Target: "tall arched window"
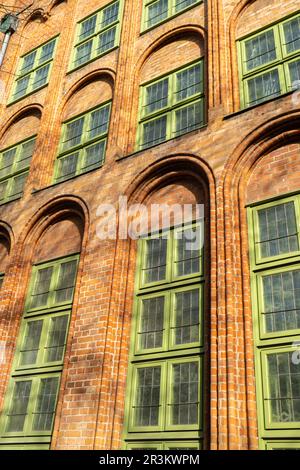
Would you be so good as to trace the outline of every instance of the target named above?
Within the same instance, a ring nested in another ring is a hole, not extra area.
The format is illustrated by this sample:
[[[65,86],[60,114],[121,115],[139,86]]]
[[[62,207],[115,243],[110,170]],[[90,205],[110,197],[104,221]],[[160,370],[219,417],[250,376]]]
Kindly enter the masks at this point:
[[[31,274],[12,367],[11,376],[6,395],[0,426],[0,449],[49,449],[52,433],[69,326],[71,315],[81,243],[81,221],[75,216],[52,224],[45,232],[36,248]]]

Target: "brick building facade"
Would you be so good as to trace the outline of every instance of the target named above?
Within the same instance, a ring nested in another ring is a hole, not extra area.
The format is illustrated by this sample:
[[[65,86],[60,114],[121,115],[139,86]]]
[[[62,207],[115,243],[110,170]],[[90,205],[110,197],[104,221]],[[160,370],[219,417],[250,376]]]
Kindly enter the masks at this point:
[[[1,110],[0,145],[0,334],[1,357],[0,380],[0,448],[103,449],[162,448],[249,449],[300,448],[300,376],[297,344],[300,334],[300,229],[300,100],[298,88],[300,77],[300,2],[296,0],[205,0],[201,1],[85,0],[37,1],[21,15],[17,31],[12,34],[0,73]],[[118,209],[120,196],[127,196],[128,203],[205,204],[205,241],[203,270],[190,268],[189,277],[171,276],[166,283],[136,287],[138,241],[122,238],[102,240],[97,236],[100,204],[111,204]],[[151,330],[135,333],[135,302],[157,299],[155,285],[161,298],[179,299],[179,294],[200,288],[204,301],[200,319],[202,339],[191,344],[167,346],[165,326],[161,326],[164,345],[140,355],[129,350],[136,334],[149,335]],[[186,402],[175,387],[175,374],[186,373],[185,363],[194,379],[178,379],[188,389]],[[25,6],[23,2],[9,0],[10,12],[15,14]],[[151,369],[150,386],[144,375],[144,390],[139,379]],[[201,376],[191,372],[200,357]],[[180,410],[191,418],[180,418]],[[165,396],[172,386],[174,395]]]

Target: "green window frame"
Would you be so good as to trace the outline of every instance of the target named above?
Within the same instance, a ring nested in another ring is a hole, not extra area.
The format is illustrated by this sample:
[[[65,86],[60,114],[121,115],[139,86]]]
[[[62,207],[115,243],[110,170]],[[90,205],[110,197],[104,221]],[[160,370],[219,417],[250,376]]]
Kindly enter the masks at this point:
[[[29,171],[31,159],[34,152],[36,140],[36,135],[15,145],[5,149],[0,152],[0,205],[22,197],[24,186],[26,182]]]
[[[288,92],[299,88],[300,84],[300,14],[298,13],[285,19],[278,23],[264,29],[238,41],[238,53],[240,76],[241,107],[246,108],[274,98]]]
[[[300,243],[299,238],[300,216],[300,194],[293,194],[252,205],[248,209],[252,303],[254,336],[259,434],[261,449],[273,449],[273,441],[283,441],[278,448],[290,448],[289,444],[300,438],[300,368],[298,358],[300,343]]]
[[[88,63],[110,52],[119,46],[121,26],[121,20],[123,13],[123,6],[124,0],[115,0],[104,6],[104,7],[83,19],[77,24],[76,37],[69,70],[72,71],[83,66]]]
[[[30,284],[16,347],[12,368],[11,377],[6,394],[3,411],[0,421],[0,449],[21,447],[25,449],[49,447],[51,440],[65,351],[75,287],[79,256],[75,254],[70,256],[38,264],[33,266]],[[37,307],[36,300],[37,296],[42,299]]]
[[[124,438],[126,449],[142,449],[201,448],[204,437],[204,419],[203,414],[205,398],[203,394],[204,362],[204,284],[205,284],[203,247],[204,235],[204,222],[200,221],[141,238],[138,243],[135,303],[132,326],[131,346],[127,390],[128,399],[126,404]]]
[[[279,440],[281,441],[272,441],[267,443],[266,446],[266,450],[299,450],[300,448],[300,440],[291,440],[283,441]]]
[[[178,15],[193,7],[202,3],[202,0],[144,0],[143,4],[142,25],[141,30],[146,31],[154,27],[155,27],[169,19]]]
[[[104,163],[107,144],[107,140],[110,122],[111,106],[112,102],[110,101],[105,103],[63,123],[58,155],[55,166],[54,177],[54,182],[57,183],[101,167]]]
[[[58,40],[58,36],[55,37],[26,54],[21,58],[17,74],[17,78],[14,85],[10,102],[14,102],[19,100],[30,94],[39,90],[46,86],[48,83],[53,64],[53,60],[56,50]]]
[[[142,150],[197,129],[205,125],[206,119],[204,80],[204,60],[201,59],[145,84],[140,87],[139,115],[139,119],[137,139],[137,149]]]

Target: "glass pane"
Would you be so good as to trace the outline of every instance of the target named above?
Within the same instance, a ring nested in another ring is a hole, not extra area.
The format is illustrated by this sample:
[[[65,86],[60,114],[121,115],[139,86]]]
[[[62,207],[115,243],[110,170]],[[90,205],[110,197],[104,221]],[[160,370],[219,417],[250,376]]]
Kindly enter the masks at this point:
[[[2,153],[1,159],[0,176],[1,178],[7,176],[11,173],[13,164],[17,149],[15,148],[6,151]]]
[[[31,321],[27,323],[26,327],[26,331],[24,341],[20,353],[20,365],[24,365],[35,364],[36,362],[39,349],[40,340],[43,324],[43,320],[39,320],[37,321]]]
[[[18,168],[19,170],[23,169],[28,168],[30,164],[31,158],[32,157],[36,141],[35,139],[29,141],[22,144],[19,157],[18,164]]]
[[[51,377],[42,379],[41,380],[37,400],[36,409],[34,413],[33,430],[36,431],[51,431],[56,404],[56,400],[59,382],[59,377]]]
[[[196,3],[197,3],[198,0],[175,0],[175,11],[176,13]]]
[[[91,35],[95,33],[95,29],[96,25],[97,15],[95,15],[87,19],[81,23],[81,27],[79,37],[79,42],[80,42]]]
[[[113,3],[103,10],[101,28],[103,28],[113,23],[118,20],[119,10],[119,1],[118,1],[114,3]]]
[[[77,164],[79,153],[77,153],[79,152],[75,153],[59,159],[58,163],[59,165],[58,175],[57,179],[63,179],[71,177],[76,175],[77,165]]]
[[[39,61],[39,64],[41,64],[51,59],[52,59],[56,40],[54,40],[46,44],[42,47],[41,54]]]
[[[146,148],[157,144],[165,141],[167,137],[166,133],[167,131],[167,116],[164,116],[143,124],[143,141],[142,148]]]
[[[116,26],[99,35],[98,46],[97,51],[97,55],[101,54],[111,49],[115,46],[116,33],[117,29]]]
[[[4,275],[0,275],[0,290],[3,284],[4,279]]]
[[[48,297],[49,296],[51,280],[53,271],[53,267],[43,268],[39,269],[36,278],[35,285],[33,293],[31,297],[31,303],[30,308],[36,308],[47,305]]]
[[[172,366],[173,370],[172,379],[173,377],[172,388],[172,394],[173,398],[172,403],[172,425],[186,425],[197,424],[199,420],[199,396],[198,398],[199,383],[198,362],[191,362],[189,363],[175,364]]]
[[[246,68],[248,71],[265,64],[276,59],[276,52],[274,32],[273,30],[269,30],[260,34],[254,38],[250,39],[245,42],[246,60]]]
[[[35,74],[34,79],[33,85],[33,89],[36,89],[46,84],[48,80],[48,74],[50,69],[50,65],[48,62],[48,64],[38,69]]]
[[[49,341],[47,347],[46,363],[51,362],[61,361],[63,359],[64,349],[66,341],[66,337],[68,324],[68,320],[69,316],[67,314],[62,316],[52,317],[50,321]]]
[[[283,331],[300,328],[300,270],[293,271],[266,276],[263,277],[264,308],[265,326],[267,332]]]
[[[56,289],[56,303],[68,302],[72,301],[75,282],[77,270],[77,260],[72,260],[74,261],[69,261],[61,264],[59,276],[58,285]]]
[[[2,202],[6,199],[7,195],[7,190],[9,181],[8,180],[0,182],[0,202]]]
[[[144,271],[144,282],[147,283],[158,282],[156,281],[164,280],[166,276],[166,265],[167,251],[167,247],[168,239],[160,237],[159,238],[151,239],[145,241],[146,245],[146,255]]]
[[[169,79],[167,78],[147,87],[145,91],[146,95],[146,103],[144,107],[143,115],[147,115],[155,111],[162,109],[168,105],[168,97]]]
[[[199,101],[195,103],[180,109],[175,112],[176,118],[176,128],[175,135],[178,136],[196,129],[200,127],[203,123],[202,102]]]
[[[90,127],[88,131],[88,140],[90,140],[98,136],[107,132],[108,131],[108,127],[110,111],[110,104],[108,104],[108,105],[91,113],[90,122]]]
[[[270,394],[269,400],[271,407],[271,418],[273,422],[295,422],[300,421],[300,369],[299,364],[295,364],[293,358],[293,352],[268,355],[269,384]]]
[[[103,163],[104,159],[106,140],[104,140],[94,145],[90,146],[85,149],[85,158],[84,165],[81,170],[87,170],[96,166],[100,166],[101,163]]]
[[[247,80],[249,97],[248,105],[254,105],[264,101],[275,97],[280,95],[281,91],[278,70],[277,69],[267,72],[254,78]]]
[[[299,250],[295,210],[293,202],[289,202],[258,211],[259,225],[261,257],[265,258],[266,257],[275,256],[286,253],[294,252]]]
[[[13,178],[12,185],[10,191],[9,197],[18,197],[22,195],[23,193],[24,186],[28,175],[27,171],[26,173],[21,174]]]
[[[184,292],[179,292],[175,294],[175,324],[174,328],[175,332],[175,344],[178,345],[199,342],[200,338],[200,319],[199,315],[200,307],[199,289],[195,289]]]
[[[80,65],[89,61],[91,57],[92,46],[93,42],[92,40],[89,41],[77,47],[75,56],[74,67],[76,67]]]
[[[141,328],[139,332],[139,339],[140,349],[153,349],[162,347],[163,340],[164,316],[164,308],[165,298],[161,296],[149,299],[145,299],[142,301],[141,324]]]
[[[64,151],[81,143],[84,121],[84,117],[79,118],[65,125],[65,132],[63,144],[63,149]]]
[[[160,394],[161,367],[148,367],[139,369],[138,368],[137,377],[136,403],[135,410],[135,419],[134,421],[136,426],[157,426],[159,422]]]
[[[200,272],[201,250],[201,243],[203,239],[203,235],[201,232],[202,229],[199,225],[198,227],[186,229],[182,231],[178,231],[175,235],[177,242],[176,265],[176,270],[177,276],[182,276]]]
[[[8,415],[8,419],[7,423],[6,432],[22,432],[24,427],[25,420],[27,413],[27,409],[30,395],[32,380],[26,380],[28,381],[17,382],[15,383],[10,411]]]
[[[33,68],[35,59],[37,52],[37,50],[34,51],[26,55],[23,59],[22,67],[20,71],[20,75],[27,73]]]
[[[29,75],[25,77],[16,81],[16,87],[13,98],[16,99],[17,99],[25,95],[29,84],[30,77]]]
[[[300,19],[299,17],[290,21],[283,26],[284,30],[287,53],[291,53],[296,51],[300,49]]]
[[[200,63],[196,65],[183,71],[176,73],[176,100],[177,102],[188,98],[193,95],[198,94],[203,92],[203,87],[202,68]]]
[[[162,21],[168,17],[168,0],[157,0],[150,4],[147,8],[147,18],[146,22],[145,27],[148,28]]]
[[[288,64],[289,68],[291,87],[293,89],[299,89],[300,87],[300,60],[295,61]]]

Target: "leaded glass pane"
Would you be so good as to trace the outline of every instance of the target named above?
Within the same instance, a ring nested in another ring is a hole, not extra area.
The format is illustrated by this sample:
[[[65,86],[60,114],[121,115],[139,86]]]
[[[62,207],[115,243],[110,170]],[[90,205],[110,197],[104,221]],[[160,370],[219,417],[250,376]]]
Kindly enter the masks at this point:
[[[286,331],[300,328],[300,270],[297,270],[265,276],[263,278],[263,286],[264,308],[265,327],[267,333],[278,331]]]
[[[80,42],[85,39],[91,35],[95,33],[96,22],[97,20],[97,15],[95,15],[91,17],[82,22],[80,27],[79,42]]]
[[[296,219],[294,204],[293,202],[281,204],[265,209],[258,210],[260,241],[261,258],[275,256],[300,250],[299,249]]]
[[[99,166],[104,160],[104,156],[105,150],[106,140],[104,140],[94,145],[90,146],[85,149],[85,158],[84,165],[83,169],[89,170],[87,169],[92,168],[95,166]]]
[[[147,8],[147,15],[146,28],[152,27],[153,26],[162,21],[168,17],[168,0],[157,0],[150,4]]]
[[[270,71],[248,80],[248,90],[249,98],[248,105],[253,105],[258,104],[268,99],[281,95],[281,90],[278,69],[275,69]]]
[[[177,245],[176,266],[176,271],[178,276],[190,275],[196,273],[200,271],[201,251],[201,242],[203,238],[201,231],[201,227],[197,226],[199,227],[186,229],[182,231],[178,231],[176,234]]]
[[[50,377],[41,379],[37,400],[36,408],[34,414],[33,427],[33,431],[51,431],[56,405],[56,400],[59,382],[59,377]]]
[[[165,279],[166,275],[166,268],[167,246],[167,238],[160,237],[158,238],[150,239],[145,241],[146,245],[146,255],[144,271],[144,283],[150,283],[160,281]]]
[[[60,361],[63,359],[68,324],[68,320],[69,316],[67,315],[52,317],[50,321],[49,340],[46,349],[47,352],[46,357],[46,363]]]
[[[24,341],[22,347],[20,351],[20,365],[32,365],[36,363],[39,347],[41,335],[43,324],[43,320],[39,320],[35,321],[31,321],[26,324],[26,329]]]
[[[63,150],[66,150],[77,145],[81,143],[84,121],[84,117],[79,118],[65,125],[65,135],[63,143]]]
[[[202,68],[202,64],[197,64],[194,66],[179,72],[176,75],[176,101],[181,101],[186,99],[194,95],[202,92],[203,90]]]
[[[76,51],[74,65],[76,67],[89,61],[91,57],[91,54],[93,42],[94,41],[90,40],[80,45],[76,48]]]
[[[37,50],[34,51],[26,55],[23,59],[22,67],[20,71],[20,75],[26,74],[27,73],[33,68],[35,59],[36,58]]]
[[[119,10],[119,1],[117,1],[104,9],[102,15],[102,19],[101,28],[103,28],[117,21],[118,20]]]
[[[25,95],[29,84],[30,76],[31,75],[27,75],[27,76],[16,81],[16,88],[14,94],[14,99],[17,99]]]
[[[175,11],[176,13],[179,12],[184,9],[196,3],[197,3],[198,0],[176,0],[175,3]]]
[[[35,139],[29,141],[22,144],[19,157],[18,165],[18,169],[24,169],[29,167],[32,156],[34,149],[36,141]]]
[[[31,299],[31,303],[30,308],[36,308],[47,305],[48,297],[49,296],[51,280],[53,271],[53,266],[39,269],[37,273],[34,290]]]
[[[156,297],[142,300],[142,304],[141,320],[140,324],[141,326],[139,334],[139,339],[140,349],[153,349],[162,347],[163,340],[164,322],[164,310],[165,298],[162,296]]]
[[[262,66],[267,63],[276,59],[276,50],[274,33],[273,29],[260,34],[254,38],[250,39],[245,42],[246,60],[246,68],[248,71],[258,67]]]
[[[48,64],[38,69],[35,73],[33,85],[32,84],[33,89],[36,89],[46,84],[47,83],[48,75],[50,69],[50,65],[48,62]]]
[[[28,175],[27,171],[26,173],[23,173],[13,178],[9,196],[12,198],[13,197],[17,197],[22,195],[23,193],[24,186]]]
[[[167,130],[167,117],[166,115],[153,120],[149,122],[143,124],[143,142],[142,147],[145,148],[158,144],[165,141],[167,136],[166,134]]]
[[[8,185],[9,180],[5,180],[5,181],[0,182],[0,202],[3,202],[6,198],[8,196],[6,196]]]
[[[291,53],[299,50],[300,48],[300,18],[298,17],[284,24],[283,29],[284,27],[284,31],[286,46],[287,53]]]
[[[268,363],[269,385],[270,394],[269,399],[271,410],[271,418],[273,422],[295,422],[300,421],[300,369],[299,364],[294,361],[292,352],[287,353],[269,354],[268,356]]]
[[[290,80],[292,89],[299,89],[300,87],[300,60],[296,60],[298,61],[294,61],[288,64],[290,76]]]
[[[162,109],[168,105],[168,99],[169,79],[167,78],[151,85],[147,86],[145,91],[146,95],[146,101],[144,109],[144,114],[146,115],[150,114],[155,111]]]
[[[0,177],[3,177],[8,175],[11,173],[13,164],[17,149],[15,148],[7,150],[8,151],[3,152],[1,158]]]
[[[58,177],[58,179],[63,179],[74,176],[76,175],[77,165],[78,158],[79,154],[77,151],[76,153],[68,155],[68,156],[60,158],[58,162],[59,166]]]
[[[116,26],[104,32],[99,35],[97,53],[98,55],[103,53],[111,49],[115,46],[115,42],[116,36],[117,27]]]
[[[56,298],[55,302],[58,303],[72,301],[74,287],[75,283],[77,268],[77,260],[72,260],[74,261],[69,261],[61,264],[59,276],[58,285],[56,289]]]
[[[172,384],[172,425],[188,425],[197,424],[199,420],[199,398],[198,394],[199,390],[199,381],[198,362],[188,362],[184,363],[171,365],[173,369],[172,374],[173,381]]]
[[[52,59],[54,51],[55,45],[55,40],[52,41],[46,44],[42,47],[41,53],[39,61],[39,64],[41,64],[51,59]]]
[[[136,403],[135,408],[135,426],[157,426],[159,422],[160,400],[161,367],[157,366],[137,369],[137,375]]]
[[[200,338],[200,298],[198,289],[181,292],[177,292],[175,295],[175,320],[174,331],[175,345],[181,345],[199,342]]]
[[[25,420],[27,415],[27,411],[32,383],[31,380],[27,380],[23,381],[15,382],[14,388],[10,411],[9,411],[7,424],[6,428],[6,432],[22,432],[24,427]]]
[[[175,112],[176,118],[176,130],[175,132],[176,136],[189,132],[196,129],[200,127],[203,123],[202,103],[198,101],[198,102],[192,104],[188,106],[181,108]]]
[[[110,111],[110,104],[108,104],[108,105],[101,108],[92,112],[91,114],[90,121],[90,127],[88,131],[88,140],[92,139],[98,136],[107,132],[108,131],[108,127]]]

